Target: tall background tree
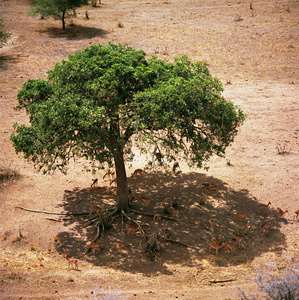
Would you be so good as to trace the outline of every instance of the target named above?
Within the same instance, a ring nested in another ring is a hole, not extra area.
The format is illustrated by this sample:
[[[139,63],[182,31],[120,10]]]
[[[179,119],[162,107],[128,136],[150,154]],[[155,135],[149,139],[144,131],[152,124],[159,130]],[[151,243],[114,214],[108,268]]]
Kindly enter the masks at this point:
[[[5,26],[2,18],[0,18],[0,48],[2,48],[7,42],[7,41],[11,35],[11,33],[10,33],[5,30]]]
[[[156,148],[163,152],[164,161],[174,161],[178,154],[191,164],[200,167],[212,154],[223,155],[227,146],[232,143],[238,128],[245,119],[243,112],[231,102],[224,99],[221,95],[223,89],[218,79],[212,77],[206,66],[199,62],[193,63],[185,56],[177,58],[171,63],[154,57],[147,59],[145,52],[122,45],[108,43],[108,45],[93,45],[81,52],[70,55],[68,59],[56,65],[54,69],[48,72],[47,80],[39,79],[28,80],[19,92],[17,98],[19,104],[16,109],[25,108],[30,117],[30,126],[15,124],[16,132],[10,137],[17,152],[24,152],[24,157],[32,161],[41,169],[48,172],[58,169],[65,173],[69,159],[76,157],[83,157],[94,162],[94,167],[114,166],[116,171],[117,185],[117,210],[128,210],[128,191],[125,161],[133,158],[132,143],[145,152],[151,152]]]
[[[89,1],[90,0],[31,0],[33,7],[30,11],[30,14],[33,15],[39,14],[43,17],[48,17],[50,16],[56,18],[54,19],[59,19],[63,22],[62,23],[63,30],[65,30],[65,22],[66,18],[73,17],[75,17],[75,9],[85,5],[88,5]]]

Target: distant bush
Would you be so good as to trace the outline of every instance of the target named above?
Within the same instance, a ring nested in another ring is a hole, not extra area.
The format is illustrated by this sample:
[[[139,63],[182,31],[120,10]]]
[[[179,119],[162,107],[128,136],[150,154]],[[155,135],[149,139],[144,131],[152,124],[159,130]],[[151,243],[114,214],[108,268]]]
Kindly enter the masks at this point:
[[[256,300],[260,299],[287,300],[299,300],[299,263],[295,263],[293,259],[287,259],[288,266],[281,268],[278,267],[273,263],[267,265],[263,268],[259,268],[256,270],[255,277],[253,280],[256,284],[258,288],[256,295],[248,295],[240,288],[241,296],[245,299]]]
[[[7,42],[7,41],[11,35],[11,33],[7,32],[5,29],[4,23],[2,18],[0,18],[0,48],[2,48]]]
[[[10,181],[15,179],[19,177],[19,173],[11,168],[12,167],[0,167],[0,187],[1,189],[1,185],[6,181]]]

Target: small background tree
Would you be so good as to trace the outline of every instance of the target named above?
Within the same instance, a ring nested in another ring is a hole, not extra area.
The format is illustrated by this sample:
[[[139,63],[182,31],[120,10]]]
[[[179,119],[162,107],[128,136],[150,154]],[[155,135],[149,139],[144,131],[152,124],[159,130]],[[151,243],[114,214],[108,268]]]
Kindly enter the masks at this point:
[[[7,42],[7,41],[11,35],[11,33],[10,33],[5,30],[5,26],[2,18],[0,18],[0,48],[2,48]]]
[[[237,132],[237,128],[243,121],[245,117],[242,111],[231,102],[226,100],[221,96],[222,86],[218,79],[212,77],[206,66],[199,62],[193,63],[185,56],[178,58],[172,63],[153,57],[147,60],[145,52],[125,46],[111,43],[105,46],[93,45],[79,53],[70,55],[68,59],[55,66],[54,70],[49,71],[47,80],[32,79],[24,84],[17,97],[19,104],[16,109],[25,108],[30,117],[30,126],[15,124],[16,133],[10,137],[17,152],[24,152],[24,157],[34,162],[38,168],[48,172],[58,169],[65,173],[70,158],[83,157],[93,162],[93,168],[102,168],[107,165],[115,167],[117,183],[117,211],[128,209],[128,189],[125,162],[133,159],[132,144],[136,145],[145,153],[159,153],[161,164],[174,161],[179,154],[191,164],[199,167],[214,154],[223,155],[226,147],[232,142]]]
[[[31,16],[32,15],[40,14],[42,17],[46,17],[50,16],[56,18],[54,19],[59,19],[63,22],[62,23],[63,30],[65,30],[65,22],[66,18],[73,17],[75,17],[75,9],[82,6],[87,5],[88,5],[89,1],[90,0],[31,0],[33,7],[30,12]]]

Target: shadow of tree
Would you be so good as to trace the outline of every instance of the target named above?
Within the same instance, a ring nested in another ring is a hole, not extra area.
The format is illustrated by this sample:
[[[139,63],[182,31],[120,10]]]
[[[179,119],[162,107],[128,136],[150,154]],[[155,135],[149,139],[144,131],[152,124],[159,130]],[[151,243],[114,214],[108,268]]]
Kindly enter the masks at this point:
[[[90,205],[98,205],[101,201],[106,208],[112,207],[115,203],[115,187],[106,186],[89,188],[76,191],[66,198],[62,206],[68,214],[87,212],[82,216],[75,216],[63,219],[68,231],[60,233],[59,239],[65,241],[61,251],[70,253],[73,257],[84,258],[95,265],[107,266],[131,272],[143,272],[146,276],[160,273],[171,274],[166,264],[179,264],[187,266],[199,265],[202,260],[209,260],[213,265],[222,266],[240,265],[251,261],[265,252],[272,251],[282,251],[285,246],[285,237],[280,231],[280,224],[285,219],[279,219],[275,210],[270,208],[261,214],[258,209],[258,200],[245,189],[237,191],[231,188],[224,181],[199,173],[191,172],[191,173],[168,176],[154,173],[127,179],[133,194],[132,210],[142,212],[142,214],[130,213],[130,217],[141,224],[143,228],[150,228],[150,232],[158,232],[162,228],[168,229],[171,234],[171,239],[179,243],[161,241],[161,249],[155,262],[149,260],[144,251],[145,247],[145,240],[140,233],[135,236],[127,236],[124,226],[129,222],[119,216],[115,221],[112,227],[104,232],[99,241],[101,245],[101,254],[89,254],[84,257],[87,241],[92,241],[96,233],[95,225],[86,227]],[[218,238],[222,236],[222,242],[232,242],[236,249],[235,254],[228,251],[223,247],[216,256],[214,248],[209,253],[209,245],[211,238]],[[179,218],[170,219],[164,218],[158,221],[153,219],[153,213],[158,210],[163,215],[166,211],[165,217],[175,217],[164,207],[174,202],[179,210]],[[250,232],[246,225],[247,221],[241,218],[233,219],[238,212],[246,212],[248,219],[253,226]],[[205,191],[204,184],[218,184],[220,193]],[[139,201],[141,196],[149,197],[155,199],[146,206]],[[114,245],[119,242],[123,245],[123,250],[120,254],[114,249]],[[263,232],[262,226],[270,221],[270,228],[268,233]],[[235,235],[240,236],[243,241],[240,249],[235,239]],[[209,222],[211,218],[215,219],[215,225],[213,230]],[[163,197],[168,197],[168,204],[164,203]]]
[[[69,40],[77,40],[90,39],[96,37],[103,37],[110,32],[108,32],[108,31],[94,27],[90,27],[78,25],[73,25],[68,27],[64,30],[62,28],[54,27],[50,27],[44,30],[39,30],[37,31],[41,34],[46,34],[50,36],[48,37],[55,38],[65,38]]]

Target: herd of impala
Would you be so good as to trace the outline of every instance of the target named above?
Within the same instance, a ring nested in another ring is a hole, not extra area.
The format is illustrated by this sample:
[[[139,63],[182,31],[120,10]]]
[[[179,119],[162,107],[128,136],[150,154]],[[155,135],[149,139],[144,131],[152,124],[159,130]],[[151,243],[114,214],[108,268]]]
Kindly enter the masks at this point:
[[[222,247],[225,247],[226,251],[235,252],[236,248],[231,242],[223,242],[221,237],[218,239],[212,238],[209,244],[209,253],[212,249],[216,250],[216,256]],[[239,218],[245,220],[248,232],[251,232],[252,226],[249,221],[245,212],[238,212],[232,220],[236,222]],[[95,242],[88,245],[85,252],[86,256],[89,252],[100,253],[100,242]],[[111,186],[116,181],[115,172],[109,171],[104,174],[103,179],[104,181],[107,177]],[[140,227],[126,225],[126,232],[128,236],[134,236],[136,232],[140,230]],[[215,190],[219,195],[219,187],[215,184],[205,184],[205,191],[211,192]],[[66,255],[64,256],[69,263],[69,267],[73,265],[78,270],[78,260],[74,258],[70,258]],[[139,201],[147,207],[153,199],[141,196]],[[98,206],[91,206],[89,216],[94,212],[100,215],[102,207]],[[259,204],[258,209],[260,213],[267,210],[271,203],[269,200],[268,204]],[[234,238],[239,248],[242,248],[243,240],[239,235],[234,235]],[[153,215],[154,222],[162,219],[162,214],[156,210]],[[266,234],[268,234],[270,226],[270,221],[262,226],[262,231]],[[117,243],[112,247],[122,254],[123,245],[121,243]],[[283,217],[289,211],[287,210],[283,211],[281,208],[277,207],[277,212],[279,217]],[[143,169],[136,169],[131,176],[134,177],[143,175]],[[174,217],[179,218],[179,210],[172,207],[172,213]],[[161,233],[170,239],[170,233],[168,229],[162,229]],[[212,218],[209,221],[212,231],[214,231],[216,220]],[[293,219],[299,221],[299,210],[296,210]],[[97,178],[92,180],[91,187],[95,186],[98,182]],[[179,166],[178,162],[175,162],[173,168],[174,173]],[[64,195],[69,195],[74,191],[65,190]],[[164,203],[169,197],[163,197]]]
[[[218,239],[212,238],[209,244],[209,252],[211,252],[213,248],[214,249],[216,250],[216,255],[217,255],[220,248],[225,247],[227,251],[228,250],[230,250],[233,254],[235,251],[235,247],[232,243],[228,242],[222,243],[222,238]],[[243,212],[238,212],[233,219],[233,221],[237,221],[239,219],[243,219],[246,223],[247,228],[250,233],[252,229],[250,222],[247,217],[247,213]],[[266,212],[269,207],[271,203],[269,200],[268,204],[259,204],[258,207],[259,213]],[[269,222],[262,226],[262,230],[266,235],[267,233],[268,235],[271,224],[270,220]],[[283,211],[280,207],[277,207],[276,210],[279,217],[282,218],[287,212],[288,214],[288,210]],[[241,237],[236,235],[234,235],[234,239],[235,239],[237,243],[239,248],[241,248],[243,241]],[[214,230],[214,225],[215,227],[216,220],[212,218],[209,221],[212,230]],[[299,210],[296,210],[294,214],[293,220],[297,219],[298,222],[299,220]]]

